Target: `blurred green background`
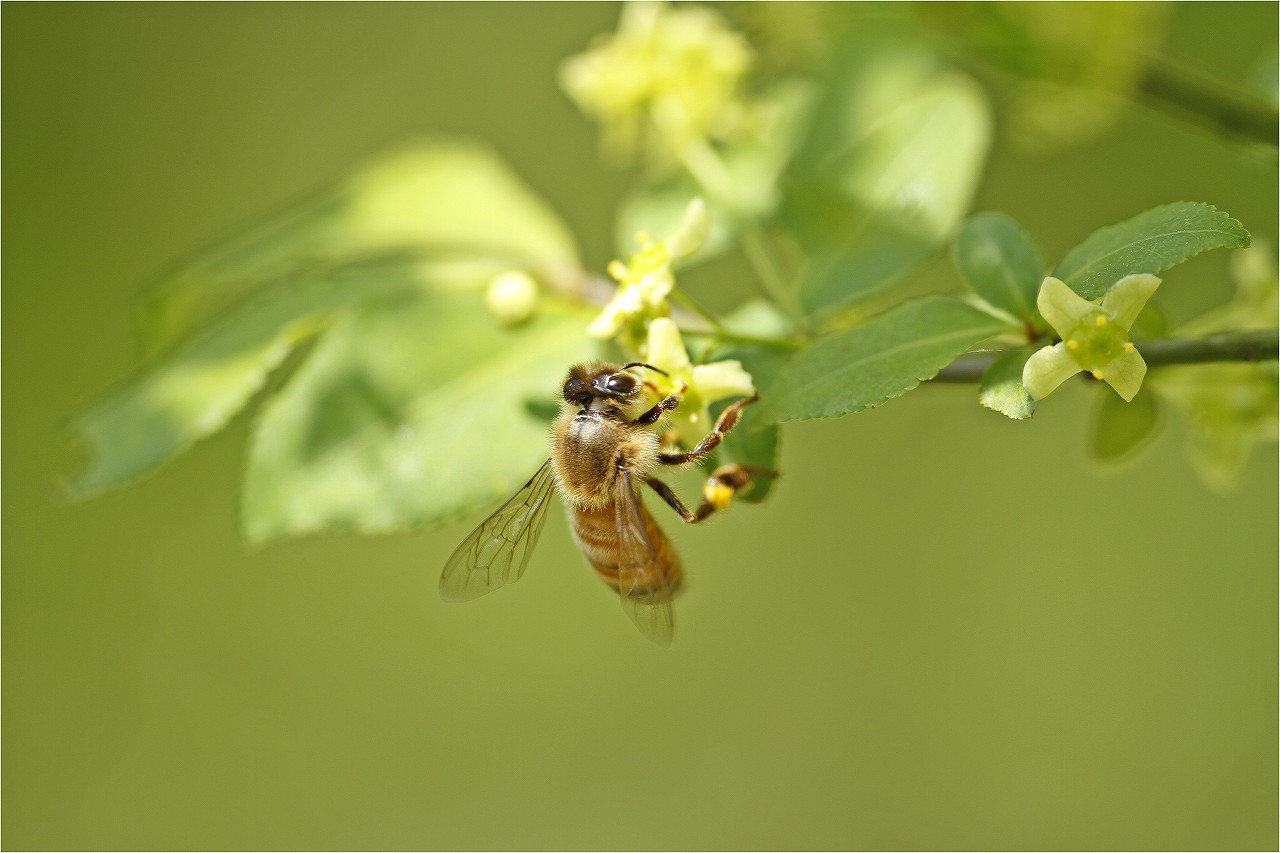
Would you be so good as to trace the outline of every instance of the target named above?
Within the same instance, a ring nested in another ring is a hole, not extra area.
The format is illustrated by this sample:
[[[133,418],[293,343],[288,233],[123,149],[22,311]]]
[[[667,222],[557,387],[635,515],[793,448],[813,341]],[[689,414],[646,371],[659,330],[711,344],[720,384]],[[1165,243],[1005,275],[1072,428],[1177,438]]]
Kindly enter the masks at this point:
[[[617,22],[615,5],[6,5],[3,11],[4,239],[3,842],[7,848],[1139,848],[1274,849],[1277,842],[1277,457],[1274,443],[1256,453],[1238,492],[1215,496],[1196,478],[1183,453],[1184,426],[1173,419],[1150,451],[1120,473],[1094,471],[1084,451],[1093,387],[1072,382],[1026,425],[974,406],[974,387],[928,387],[857,417],[787,426],[780,485],[765,506],[746,506],[701,529],[672,529],[692,577],[673,651],[643,642],[574,550],[557,509],[522,584],[473,606],[446,606],[435,597],[439,566],[477,518],[424,534],[379,538],[330,535],[248,551],[239,538],[236,506],[249,415],[141,486],[76,506],[62,502],[59,487],[77,463],[67,444],[67,418],[138,366],[132,323],[139,293],[173,267],[406,135],[429,129],[488,139],[568,219],[595,270],[612,258],[612,209],[627,179],[598,165],[596,132],[554,87],[556,64]],[[1174,199],[1213,202],[1274,247],[1277,227],[1275,152],[1241,147],[1135,106],[1103,137],[1049,156],[1030,154],[999,135],[975,209],[1002,208],[1024,224],[1053,260],[1095,228]],[[1172,9],[1164,54],[1235,81],[1276,41],[1276,4],[1180,4]],[[1169,272],[1160,296],[1175,323],[1228,298],[1227,253],[1218,251]],[[697,271],[688,286],[711,302],[732,260]],[[944,259],[929,274],[954,276]]]

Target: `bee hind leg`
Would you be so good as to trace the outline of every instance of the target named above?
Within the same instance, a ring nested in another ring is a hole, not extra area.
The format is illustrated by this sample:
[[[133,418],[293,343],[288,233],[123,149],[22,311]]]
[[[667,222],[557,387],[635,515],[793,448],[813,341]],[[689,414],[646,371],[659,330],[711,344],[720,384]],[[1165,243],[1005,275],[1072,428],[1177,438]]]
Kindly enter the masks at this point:
[[[745,407],[759,400],[758,394],[748,399],[738,401],[725,409],[717,419],[711,433],[705,436],[694,449],[686,453],[663,453],[658,457],[662,465],[682,465],[702,458],[718,447],[724,438],[736,425]]]
[[[690,511],[683,503],[671,487],[664,482],[647,476],[644,481],[674,509],[686,523],[698,523],[717,511],[727,509],[735,495],[751,485],[751,478],[747,468],[735,463],[718,466],[704,485],[702,500],[695,511]]]

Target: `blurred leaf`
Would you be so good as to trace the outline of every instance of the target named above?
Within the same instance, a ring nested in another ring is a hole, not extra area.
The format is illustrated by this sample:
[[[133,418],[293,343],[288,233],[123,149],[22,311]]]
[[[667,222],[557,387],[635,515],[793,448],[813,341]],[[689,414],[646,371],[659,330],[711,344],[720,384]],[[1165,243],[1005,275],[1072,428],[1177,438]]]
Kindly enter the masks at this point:
[[[305,280],[283,282],[253,297],[145,370],[133,380],[91,407],[73,421],[73,429],[84,442],[89,454],[86,467],[73,484],[73,494],[81,498],[131,482],[149,473],[194,442],[219,430],[240,410],[299,341],[319,329],[335,309],[356,298],[411,287],[413,279],[403,267],[379,264],[362,264]]]
[[[1184,413],[1189,423],[1188,452],[1197,472],[1210,487],[1223,492],[1237,487],[1254,448],[1260,444],[1273,444],[1277,441],[1280,394],[1280,378],[1275,361],[1258,364],[1209,364],[1166,367],[1152,375],[1152,387]]]
[[[1134,456],[1154,435],[1160,420],[1158,397],[1153,393],[1138,393],[1131,402],[1127,402],[1108,389],[1102,394],[1093,418],[1090,442],[1090,456],[1101,463],[1117,464]]]
[[[1248,88],[1272,106],[1280,105],[1280,50],[1273,44],[1265,50],[1261,56],[1253,63],[1247,82]]]
[[[799,353],[781,370],[770,401],[763,402],[774,421],[786,421],[851,414],[898,396],[930,378],[967,349],[1007,328],[1007,323],[951,297],[934,296],[905,303],[853,329],[823,339]]]
[[[561,412],[561,407],[556,399],[547,398],[544,394],[540,396],[526,396],[523,401],[524,411],[531,417],[544,423],[549,427]]]
[[[165,349],[211,315],[276,279],[373,256],[451,253],[492,270],[516,266],[553,278],[567,265],[577,264],[572,237],[555,212],[525,185],[487,145],[466,141],[424,139],[398,148],[373,161],[346,180],[241,237],[219,246],[154,288],[144,308],[143,339],[149,354]]]
[[[544,311],[517,329],[498,327],[475,294],[422,292],[356,307],[333,325],[289,383],[266,407],[253,435],[243,503],[243,523],[249,540],[258,542],[330,528],[349,528],[364,532],[388,532],[440,521],[472,509],[497,504],[528,478],[549,453],[548,424],[528,414],[527,395],[541,392],[551,401],[569,364],[589,356],[595,346],[584,337],[584,316]]]
[[[1198,337],[1233,330],[1258,330],[1275,328],[1280,310],[1280,277],[1277,272],[1277,257],[1270,247],[1260,241],[1247,248],[1232,253],[1229,266],[1235,291],[1230,301],[1206,312],[1181,325],[1178,331],[1181,336]]]
[[[1036,402],[1022,384],[1023,368],[1032,350],[1022,349],[1005,355],[992,364],[983,374],[979,390],[979,404],[1016,420],[1030,418],[1036,408]]]
[[[1208,204],[1191,202],[1176,202],[1151,209],[1121,223],[1099,229],[1066,254],[1054,274],[1087,300],[1097,298],[1123,276],[1138,273],[1158,273],[1205,251],[1218,248],[1237,248],[1249,245],[1250,236],[1239,222]]]
[[[958,73],[940,70],[935,59],[914,45],[868,29],[841,52],[844,64],[814,114],[813,124],[792,171],[783,215],[812,261],[800,295],[807,311],[819,313],[872,294],[894,283],[949,238],[970,205],[989,143],[990,117],[986,100],[974,81]]]
[[[999,212],[989,212],[973,217],[958,235],[954,245],[954,259],[957,266],[978,295],[995,307],[1007,311],[1018,319],[1030,321],[1036,311],[1036,298],[1046,269],[1041,253],[1030,237],[1011,217]]]
[[[1042,151],[1060,149],[1094,137],[1107,129],[1122,115],[1152,56],[1159,56],[1171,5],[1160,3],[1020,3],[954,2],[911,5],[917,16],[960,49],[1003,73],[993,78],[1001,85],[1002,125],[1016,144]]]
[[[731,311],[721,317],[721,325],[732,333],[749,336],[772,338],[784,338],[793,331],[790,322],[773,301],[761,298],[754,298],[741,303]]]

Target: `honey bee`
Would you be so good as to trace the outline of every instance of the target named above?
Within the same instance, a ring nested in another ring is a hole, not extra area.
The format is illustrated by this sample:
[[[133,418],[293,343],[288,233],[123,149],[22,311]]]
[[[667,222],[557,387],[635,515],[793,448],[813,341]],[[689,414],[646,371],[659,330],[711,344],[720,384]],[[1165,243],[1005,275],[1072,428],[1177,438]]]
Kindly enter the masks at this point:
[[[521,578],[542,529],[552,489],[558,490],[567,506],[573,537],[594,571],[620,594],[621,606],[645,636],[661,645],[670,646],[674,629],[673,600],[682,587],[683,569],[677,552],[645,506],[637,490],[640,483],[648,485],[688,523],[697,523],[730,504],[733,496],[751,483],[747,467],[731,463],[713,471],[697,510],[688,510],[670,487],[651,475],[661,465],[677,466],[700,460],[716,448],[737,423],[744,408],[758,400],[758,395],[733,403],[719,416],[711,432],[687,453],[667,448],[655,428],[664,414],[678,407],[681,394],[672,394],[642,411],[648,384],[631,371],[641,368],[667,374],[645,362],[620,365],[605,363],[575,365],[570,369],[561,390],[563,411],[552,427],[552,454],[525,485],[463,540],[446,562],[438,587],[444,601],[469,601]]]

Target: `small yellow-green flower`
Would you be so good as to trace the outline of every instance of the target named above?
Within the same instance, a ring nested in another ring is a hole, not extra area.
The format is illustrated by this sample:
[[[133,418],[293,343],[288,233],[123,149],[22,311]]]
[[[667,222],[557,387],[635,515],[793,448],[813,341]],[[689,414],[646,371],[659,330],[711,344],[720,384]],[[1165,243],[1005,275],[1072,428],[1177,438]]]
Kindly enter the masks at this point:
[[[701,365],[692,365],[676,324],[668,318],[657,318],[649,324],[647,340],[641,354],[647,362],[665,372],[666,376],[656,375],[646,378],[655,385],[661,396],[676,393],[681,394],[681,403],[670,417],[684,447],[692,447],[712,430],[713,423],[709,414],[709,404],[730,397],[748,397],[755,394],[752,378],[737,360],[727,360]]]
[[[1129,330],[1140,311],[1162,281],[1149,273],[1125,276],[1115,283],[1100,300],[1085,300],[1057,278],[1044,278],[1037,301],[1039,312],[1062,339],[1060,343],[1042,348],[1028,359],[1023,372],[1023,384],[1034,399],[1043,399],[1064,381],[1082,370],[1089,371],[1094,377],[1106,381],[1125,401],[1131,401],[1140,388],[1147,369],[1145,362],[1129,339]]]
[[[608,267],[609,274],[619,282],[619,288],[612,299],[590,325],[588,331],[592,336],[603,339],[613,338],[636,323],[649,319],[666,316],[671,312],[666,301],[674,286],[673,262],[694,252],[703,244],[711,228],[705,205],[700,198],[695,198],[687,206],[683,220],[677,230],[659,243],[653,243],[644,231],[634,235],[639,248],[625,264],[615,259]]]
[[[752,52],[744,39],[730,28],[718,14],[702,7],[643,2],[625,4],[617,31],[601,38],[586,52],[569,58],[561,67],[560,82],[567,95],[600,124],[606,140],[618,153],[632,157],[642,146],[676,151],[687,138],[721,138],[741,119],[735,97],[739,83],[752,64]]]

